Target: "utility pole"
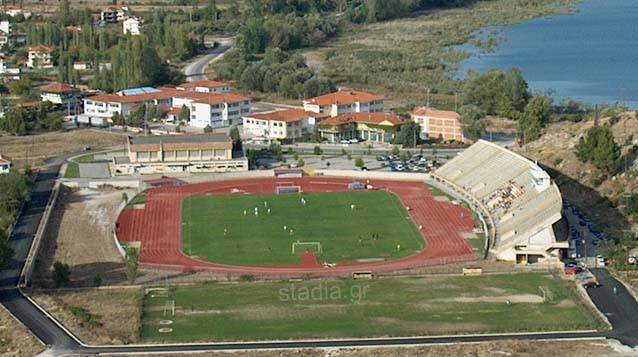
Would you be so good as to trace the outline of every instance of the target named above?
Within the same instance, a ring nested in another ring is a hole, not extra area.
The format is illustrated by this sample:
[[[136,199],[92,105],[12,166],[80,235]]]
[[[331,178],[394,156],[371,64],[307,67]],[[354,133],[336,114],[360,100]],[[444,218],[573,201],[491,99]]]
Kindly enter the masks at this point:
[[[426,108],[429,109],[430,107],[430,88],[427,88],[427,95]]]

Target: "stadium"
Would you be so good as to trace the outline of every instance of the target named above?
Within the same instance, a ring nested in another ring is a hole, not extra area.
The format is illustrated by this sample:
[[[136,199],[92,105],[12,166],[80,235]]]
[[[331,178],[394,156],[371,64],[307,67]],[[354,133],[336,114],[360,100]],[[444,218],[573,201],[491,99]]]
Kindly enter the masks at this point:
[[[523,157],[489,142],[479,141],[433,173],[423,174],[326,170],[306,171],[259,171],[235,175],[236,179],[151,188],[122,210],[117,221],[116,235],[120,243],[140,248],[140,267],[151,269],[199,271],[223,275],[251,275],[265,277],[349,276],[361,272],[373,274],[407,270],[458,262],[470,262],[487,257],[527,264],[556,262],[565,243],[557,241],[552,225],[561,219],[561,194],[544,170]]]

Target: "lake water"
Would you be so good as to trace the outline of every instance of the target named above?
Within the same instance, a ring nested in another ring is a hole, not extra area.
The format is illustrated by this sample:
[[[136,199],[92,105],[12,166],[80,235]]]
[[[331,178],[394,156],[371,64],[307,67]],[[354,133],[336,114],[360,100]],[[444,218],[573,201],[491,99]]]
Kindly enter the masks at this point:
[[[488,33],[496,28],[502,38],[493,53],[482,53],[474,46],[467,44],[459,47],[473,53],[472,57],[462,63],[460,72],[461,76],[469,69],[483,71],[493,68],[506,69],[512,67],[520,68],[531,89],[536,92],[542,92],[550,88],[556,101],[568,98],[584,101],[589,103],[626,105],[633,109],[638,108],[638,0],[586,0],[578,5],[579,13],[538,19],[510,26],[485,28],[481,33]]]

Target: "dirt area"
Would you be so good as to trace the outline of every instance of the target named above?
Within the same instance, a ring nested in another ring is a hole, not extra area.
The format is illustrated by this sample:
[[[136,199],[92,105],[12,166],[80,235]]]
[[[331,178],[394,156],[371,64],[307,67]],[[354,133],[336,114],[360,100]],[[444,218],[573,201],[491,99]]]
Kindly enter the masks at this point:
[[[581,137],[585,135],[587,130],[595,124],[592,120],[578,123],[568,122],[552,123],[545,128],[543,135],[540,139],[527,145],[523,148],[515,147],[516,151],[542,164],[555,170],[560,174],[556,179],[564,198],[572,202],[578,207],[588,213],[595,225],[605,231],[612,233],[618,233],[623,230],[629,229],[631,223],[609,202],[619,200],[625,192],[638,192],[638,182],[635,178],[638,174],[635,157],[629,156],[627,161],[622,161],[623,170],[618,174],[604,181],[597,186],[593,184],[592,177],[596,171],[592,164],[582,162],[576,157],[575,148]],[[633,112],[624,114],[612,127],[616,141],[621,146],[623,159],[633,145],[638,144],[638,121]],[[600,125],[611,124],[609,118],[604,118],[599,121]],[[624,172],[625,162],[628,170]]]
[[[33,356],[45,350],[45,346],[27,330],[26,327],[16,320],[2,307],[0,307],[0,355],[5,356]]]
[[[318,350],[314,349],[275,351],[243,351],[220,353],[205,353],[206,356],[217,357],[268,357],[272,356],[283,357],[301,356],[316,357],[352,357],[385,356],[389,357],[428,356],[472,356],[477,357],[506,356],[529,357],[558,355],[568,357],[576,357],[585,356],[592,357],[615,356],[636,356],[638,352],[625,347],[614,341],[601,341],[553,341],[549,343],[534,341],[509,341],[469,344],[459,344],[411,347],[372,348],[350,349],[328,349]],[[155,356],[178,356],[178,354],[164,354]]]
[[[56,207],[52,212],[51,220],[43,240],[34,276],[34,286],[48,287],[52,286],[51,273],[54,262],[59,261],[69,265],[71,269],[70,286],[77,287],[95,286],[101,280],[102,285],[121,283],[126,280],[123,261],[116,247],[112,234],[112,225],[115,219],[116,209],[122,201],[122,192],[127,192],[130,198],[135,192],[110,189],[105,189],[98,191],[86,189],[77,191],[63,186]]]
[[[100,132],[92,130],[75,130],[67,132],[55,132],[35,135],[19,136],[0,135],[0,149],[2,153],[14,158],[14,163],[18,168],[22,168],[27,163],[34,167],[38,166],[47,158],[53,157],[63,153],[78,151],[86,147],[97,148],[104,148],[116,145],[124,145],[127,137],[123,135]]]
[[[108,288],[73,290],[58,291],[50,290],[35,290],[29,293],[31,297],[85,343],[94,344],[124,344],[137,342],[141,320],[143,291],[138,286],[128,288]]]
[[[510,135],[515,135],[517,132],[517,121],[505,118],[491,117],[488,116],[486,128],[486,132],[489,132]]]

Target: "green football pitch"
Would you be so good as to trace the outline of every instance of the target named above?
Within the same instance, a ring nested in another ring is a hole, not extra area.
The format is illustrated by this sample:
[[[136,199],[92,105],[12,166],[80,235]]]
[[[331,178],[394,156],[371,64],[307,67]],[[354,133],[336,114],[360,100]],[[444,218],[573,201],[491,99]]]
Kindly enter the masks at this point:
[[[265,195],[224,195],[190,196],[182,201],[182,249],[185,254],[201,260],[232,265],[287,265],[300,263],[299,253],[307,251],[315,252],[319,263],[332,263],[391,260],[417,253],[425,248],[425,243],[419,231],[398,198],[392,193],[381,191],[353,192]],[[293,253],[294,242],[319,242],[319,244],[295,244]]]

